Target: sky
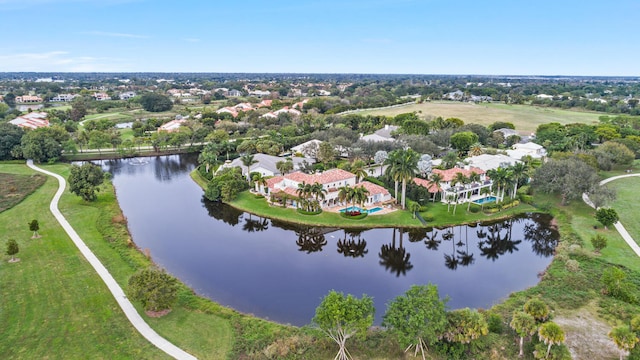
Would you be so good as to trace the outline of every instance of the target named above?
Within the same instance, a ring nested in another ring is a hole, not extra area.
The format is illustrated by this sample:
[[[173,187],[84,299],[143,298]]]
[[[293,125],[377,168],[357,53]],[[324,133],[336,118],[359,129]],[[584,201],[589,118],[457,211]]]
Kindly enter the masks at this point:
[[[217,72],[430,74],[628,76],[640,76],[640,49],[639,0],[456,0],[325,0],[319,1],[265,0],[186,0],[176,1],[154,0],[0,0],[0,72]]]

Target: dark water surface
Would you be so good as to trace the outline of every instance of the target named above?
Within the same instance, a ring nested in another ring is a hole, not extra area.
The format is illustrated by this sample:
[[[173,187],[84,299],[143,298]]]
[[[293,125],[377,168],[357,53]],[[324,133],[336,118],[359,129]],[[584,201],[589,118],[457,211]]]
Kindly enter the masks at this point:
[[[413,284],[437,284],[442,296],[449,295],[449,308],[472,307],[489,307],[513,292],[535,285],[538,281],[537,275],[550,263],[559,234],[549,226],[550,218],[544,215],[534,214],[495,223],[437,229],[406,230],[392,229],[351,230],[305,227],[261,218],[203,199],[203,192],[188,176],[196,164],[195,157],[186,154],[160,157],[105,161],[102,166],[112,173],[119,203],[125,214],[134,241],[142,249],[149,249],[154,261],[187,284],[199,294],[243,312],[284,323],[303,325],[309,323],[322,297],[332,289],[360,296],[365,293],[374,298],[376,309],[376,322],[379,323],[389,301],[402,294]]]

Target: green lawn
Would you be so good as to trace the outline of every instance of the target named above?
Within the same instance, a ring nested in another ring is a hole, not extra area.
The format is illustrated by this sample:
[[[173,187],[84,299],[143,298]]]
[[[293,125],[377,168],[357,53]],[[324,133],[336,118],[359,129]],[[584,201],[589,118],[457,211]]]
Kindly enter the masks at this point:
[[[515,125],[516,129],[525,133],[535,132],[539,125],[552,122],[558,122],[562,124],[577,123],[593,124],[598,122],[598,117],[607,114],[591,112],[573,111],[524,105],[509,105],[498,103],[489,103],[475,104],[471,103],[436,101],[378,110],[364,110],[356,113],[362,115],[378,115],[393,116],[403,113],[416,112],[423,118],[440,116],[444,118],[454,117],[462,119],[466,123],[476,123],[486,126],[497,121],[511,122]]]
[[[58,184],[51,178],[39,189],[15,207],[0,214],[0,239],[16,238],[20,244],[19,263],[10,264],[5,261],[0,262],[3,300],[0,310],[0,321],[3,325],[3,334],[0,338],[0,358],[47,358],[160,359],[168,357],[142,338],[128,322],[104,284],[59,226],[48,210],[48,204]],[[147,265],[148,261],[140,252],[127,246],[127,233],[111,187],[107,185],[100,193],[98,202],[88,204],[68,192],[63,195],[60,205],[61,210],[82,238],[125,290],[127,280],[137,267]],[[179,303],[169,315],[158,319],[149,318],[141,312],[155,330],[180,347],[202,359],[225,359],[231,350],[234,336],[229,318],[234,312],[196,296],[185,286],[181,286]],[[0,164],[0,172],[23,174],[33,173],[27,166]],[[40,221],[42,239],[31,240],[27,222],[34,218]],[[68,175],[68,165],[44,166],[64,176]]]

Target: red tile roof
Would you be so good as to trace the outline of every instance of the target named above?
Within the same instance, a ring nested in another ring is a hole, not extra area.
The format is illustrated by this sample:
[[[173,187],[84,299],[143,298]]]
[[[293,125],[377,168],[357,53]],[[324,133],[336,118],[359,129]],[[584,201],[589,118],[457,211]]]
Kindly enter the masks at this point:
[[[470,169],[455,168],[444,170],[437,169],[433,169],[433,173],[437,173],[443,176],[443,182],[449,182],[454,179],[457,173],[463,173],[466,177],[470,176],[472,172],[479,174],[484,174],[485,171],[479,168],[474,167],[470,167]]]
[[[431,193],[437,193],[441,191],[441,188],[435,184],[434,184],[427,180],[419,178],[414,178],[413,181],[418,185],[427,188],[428,192]]]
[[[369,191],[369,195],[383,194],[384,195],[389,194],[388,190],[385,188],[376,184],[367,181],[363,181],[359,183],[354,187],[363,187],[367,190]]]
[[[331,169],[320,173],[311,175],[300,172],[295,172],[290,174],[284,175],[287,179],[301,183],[304,182],[312,184],[317,182],[324,185],[329,183],[355,178],[355,175],[347,171],[340,169]]]

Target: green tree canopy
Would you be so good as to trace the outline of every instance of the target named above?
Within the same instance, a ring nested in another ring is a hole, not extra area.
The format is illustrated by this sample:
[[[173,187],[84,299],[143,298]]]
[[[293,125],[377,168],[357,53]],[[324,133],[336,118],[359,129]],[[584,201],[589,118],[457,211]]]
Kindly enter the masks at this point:
[[[510,327],[517,333],[520,338],[519,347],[519,355],[521,358],[524,354],[523,351],[523,347],[524,337],[532,335],[536,332],[537,328],[537,324],[535,318],[531,315],[525,312],[520,311],[516,311],[513,315],[512,319],[510,323]]]
[[[548,346],[546,354],[546,357],[548,357],[552,345],[559,345],[564,343],[565,337],[564,331],[557,324],[553,322],[546,322],[539,327],[538,334],[540,339]]]
[[[161,112],[171,110],[173,106],[173,104],[170,98],[164,95],[153,93],[144,93],[140,98],[140,103],[145,110],[151,112]]]
[[[596,220],[602,224],[606,228],[618,222],[619,218],[618,214],[614,209],[610,208],[600,208],[596,210],[595,216]]]
[[[466,344],[480,337],[488,334],[488,325],[484,317],[476,309],[472,310],[467,308],[447,312],[447,317],[448,325],[443,336],[446,341]]]
[[[141,302],[146,311],[160,311],[170,309],[177,299],[177,280],[173,277],[162,270],[154,268],[147,268],[139,271],[132,275],[128,283],[132,298]]]
[[[639,340],[637,335],[627,326],[620,326],[611,330],[608,335],[611,340],[617,345],[620,350],[620,360],[622,360],[625,353],[631,351],[635,347]]]
[[[0,123],[0,160],[8,160],[13,159],[12,151],[15,147],[19,147],[21,145],[21,141],[24,134],[24,130],[17,126],[10,123]]]
[[[27,131],[21,140],[21,145],[23,157],[28,159],[32,159],[36,162],[41,162],[54,161],[58,160],[62,152],[62,143],[66,142],[70,138],[68,133],[62,128],[58,126],[51,126]]]
[[[10,256],[11,256],[11,262],[15,261],[14,255],[15,256],[19,251],[19,247],[17,242],[13,239],[9,239],[7,242],[6,246],[7,246],[6,250],[6,254]]]
[[[533,178],[532,185],[537,189],[545,193],[556,193],[561,195],[562,199],[562,204],[565,205],[572,200],[580,199],[583,193],[587,192],[599,186],[599,178],[596,173],[595,169],[575,157],[560,160],[552,159],[546,162],[535,171]]]
[[[533,298],[529,300],[524,304],[524,312],[530,315],[538,322],[543,322],[547,320],[550,314],[550,310],[547,304],[542,300],[538,298]]]
[[[346,348],[346,341],[353,336],[359,336],[364,337],[366,331],[373,323],[375,309],[372,298],[364,295],[359,299],[350,294],[346,296],[343,293],[332,290],[324,298],[316,310],[316,313],[312,321],[335,342],[339,345],[339,351],[335,358],[338,360],[348,360],[350,356]]]
[[[468,131],[460,132],[453,134],[450,138],[450,142],[452,147],[458,151],[466,154],[471,146],[472,145],[478,142],[478,137],[475,133]]]
[[[242,191],[247,190],[250,186],[242,174],[242,170],[238,167],[226,168],[219,171],[212,179],[207,186],[205,193],[206,198],[212,201],[231,201]]]
[[[86,201],[94,201],[97,197],[96,192],[99,191],[99,187],[104,180],[104,171],[98,166],[90,163],[86,163],[80,166],[76,165],[71,165],[70,174],[68,179],[70,191],[79,196]]]
[[[397,297],[390,303],[381,323],[390,329],[398,338],[401,345],[408,351],[411,347],[415,347],[414,357],[419,351],[425,359],[424,351],[429,346],[433,345],[442,334],[447,324],[445,305],[448,299],[440,300],[437,285],[430,284],[425,286],[414,285],[403,295]]]

